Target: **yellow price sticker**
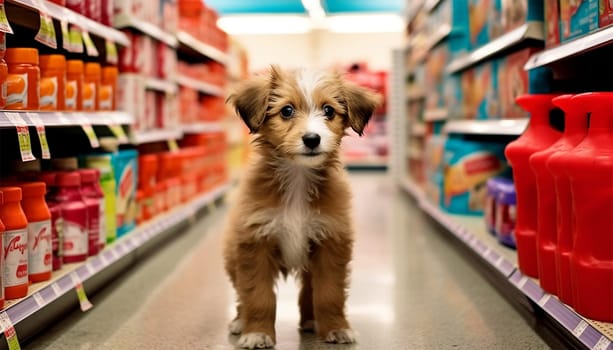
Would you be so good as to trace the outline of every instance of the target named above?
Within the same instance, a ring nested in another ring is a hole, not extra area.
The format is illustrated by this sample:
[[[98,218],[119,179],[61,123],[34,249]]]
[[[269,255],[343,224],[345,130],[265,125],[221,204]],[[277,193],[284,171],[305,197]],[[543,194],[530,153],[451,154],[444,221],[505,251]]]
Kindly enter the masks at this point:
[[[75,288],[82,312],[83,312],[87,311],[93,307],[93,305],[89,300],[87,296],[84,288],[80,279],[76,273],[77,272],[73,272],[72,274],[71,272],[71,278],[75,287]]]
[[[9,350],[20,350],[21,348],[12,322],[6,312],[2,312],[0,315],[0,323],[3,332],[6,339]]]
[[[72,25],[69,31],[69,45],[70,49],[68,51],[75,53],[82,53],[84,52],[81,32],[78,27]]]
[[[107,39],[105,45],[106,57],[106,61],[111,64],[117,64],[118,62],[118,53],[117,48],[114,42]]]
[[[2,5],[4,4],[0,5],[0,31],[5,33],[14,34],[7,17],[4,5]]]
[[[179,147],[176,141],[177,140],[172,139],[167,141],[169,150],[174,152],[179,150]]]
[[[124,130],[121,125],[113,124],[109,125],[108,124],[109,129],[118,140],[120,144],[127,144],[129,141],[127,136]]]
[[[40,14],[40,27],[38,32],[36,36],[35,35],[35,40],[47,46],[52,48],[57,49],[57,40],[52,18],[45,12],[41,11]]]

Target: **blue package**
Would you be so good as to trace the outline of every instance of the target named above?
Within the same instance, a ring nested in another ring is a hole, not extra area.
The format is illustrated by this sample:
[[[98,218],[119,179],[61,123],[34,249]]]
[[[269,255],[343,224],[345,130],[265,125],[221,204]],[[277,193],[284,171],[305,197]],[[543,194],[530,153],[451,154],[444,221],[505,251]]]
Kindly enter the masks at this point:
[[[117,238],[131,231],[135,228],[137,211],[136,200],[136,192],[138,177],[138,152],[135,150],[122,150],[112,154],[112,161],[116,184],[116,198]]]
[[[597,29],[599,25],[599,0],[579,0],[575,1],[565,0],[560,0],[560,27],[561,41],[564,42],[583,36]]]

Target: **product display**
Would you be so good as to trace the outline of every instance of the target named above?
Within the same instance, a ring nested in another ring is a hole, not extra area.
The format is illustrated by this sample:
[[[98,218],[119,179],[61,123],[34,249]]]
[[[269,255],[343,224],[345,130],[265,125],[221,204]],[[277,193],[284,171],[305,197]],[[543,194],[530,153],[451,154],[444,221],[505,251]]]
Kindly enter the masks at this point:
[[[52,258],[52,270],[55,271],[61,269],[63,264],[63,222],[61,208],[61,203],[56,199],[57,189],[57,172],[45,172],[40,174],[38,180],[44,182],[46,185],[46,191],[45,200],[51,216],[51,236]]]
[[[8,300],[20,298],[26,296],[28,292],[28,221],[21,205],[22,195],[22,190],[18,187],[0,187],[0,191],[3,193],[4,203],[0,209],[0,218],[5,226],[5,230],[2,236],[3,240],[3,249],[2,253],[4,298]]]
[[[66,58],[62,55],[40,55],[40,69],[41,75],[40,86],[40,110],[65,110],[66,72]]]
[[[6,108],[18,110],[35,110],[39,108],[39,89],[40,79],[39,58],[38,51],[33,48],[8,48],[5,54],[5,58],[8,65],[8,74],[6,92],[7,99]]]
[[[81,179],[80,174],[76,171],[58,173],[56,181],[58,187],[58,191],[56,195],[57,200],[61,203],[61,208],[63,223],[62,227],[63,233],[63,263],[69,263],[83,261],[87,258],[89,245],[89,221],[87,204],[85,203],[81,194]]]
[[[28,270],[29,280],[33,282],[39,282],[51,279],[52,263],[52,243],[51,220],[51,214],[45,200],[46,186],[45,182],[34,182],[20,185],[22,192],[22,199],[21,203],[28,222]]]

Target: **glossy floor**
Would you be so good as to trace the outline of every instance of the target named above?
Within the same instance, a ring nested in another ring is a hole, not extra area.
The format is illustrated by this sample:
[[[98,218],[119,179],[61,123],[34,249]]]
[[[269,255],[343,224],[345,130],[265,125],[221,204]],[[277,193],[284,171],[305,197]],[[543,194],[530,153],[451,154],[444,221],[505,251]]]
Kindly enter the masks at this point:
[[[424,216],[408,197],[399,191],[383,173],[358,173],[351,176],[354,193],[354,207],[357,236],[350,293],[347,310],[350,322],[360,336],[356,345],[338,346],[323,344],[312,335],[298,333],[297,288],[292,279],[280,283],[278,290],[277,349],[449,349],[545,349],[546,345],[510,305],[467,262],[462,252],[452,245],[445,233]],[[86,313],[74,312],[28,344],[25,349],[233,349],[237,338],[228,335],[227,326],[234,313],[234,294],[223,271],[221,256],[221,235],[226,209],[221,207],[214,215],[206,217],[169,241],[167,246],[141,263],[91,298],[94,308]]]

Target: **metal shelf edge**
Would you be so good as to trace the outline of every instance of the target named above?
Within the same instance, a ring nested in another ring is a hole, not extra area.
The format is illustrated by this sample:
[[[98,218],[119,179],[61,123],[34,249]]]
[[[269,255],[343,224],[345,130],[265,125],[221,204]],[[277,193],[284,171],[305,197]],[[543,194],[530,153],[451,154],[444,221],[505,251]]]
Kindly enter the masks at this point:
[[[116,28],[133,28],[157,40],[165,43],[171,47],[175,48],[178,44],[177,38],[171,34],[164,31],[160,28],[151,23],[135,18],[129,16],[125,14],[114,16],[114,21],[113,23]]]
[[[475,134],[482,135],[521,135],[526,128],[528,123],[528,118],[524,118],[520,119],[483,120],[456,120],[448,121],[443,128],[445,133]]]
[[[178,75],[176,79],[177,83],[184,86],[192,88],[201,92],[205,94],[217,96],[224,96],[225,94],[223,89],[214,85],[199,81],[190,77],[182,75]]]
[[[204,56],[208,57],[220,63],[225,64],[229,63],[229,56],[225,53],[201,41],[194,37],[190,34],[184,31],[179,31],[177,34],[177,38],[178,42],[190,48]]]
[[[175,94],[178,89],[176,83],[170,80],[165,80],[157,78],[145,78],[145,85],[147,89],[152,90],[163,92],[169,94]]]
[[[184,134],[209,133],[225,131],[224,125],[220,122],[202,122],[198,123],[185,124],[180,127]]]
[[[62,126],[66,127],[75,126],[79,126],[87,124],[92,125],[132,125],[134,121],[132,116],[126,112],[110,111],[106,112],[102,111],[96,112],[55,112],[33,111],[29,112],[17,111],[0,111],[0,128],[11,128],[15,126],[8,118],[5,113],[16,113],[24,122],[28,126],[36,126],[35,122],[29,116],[37,115],[41,120],[44,126]]]

